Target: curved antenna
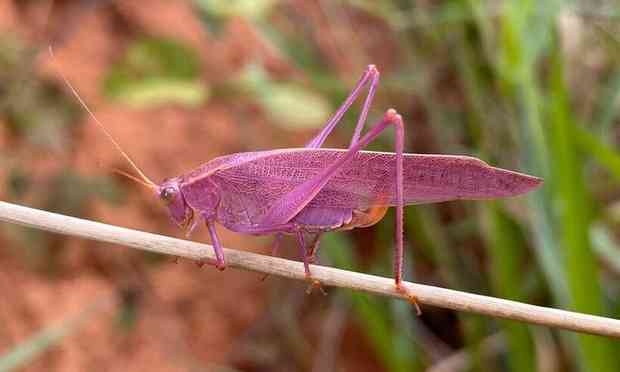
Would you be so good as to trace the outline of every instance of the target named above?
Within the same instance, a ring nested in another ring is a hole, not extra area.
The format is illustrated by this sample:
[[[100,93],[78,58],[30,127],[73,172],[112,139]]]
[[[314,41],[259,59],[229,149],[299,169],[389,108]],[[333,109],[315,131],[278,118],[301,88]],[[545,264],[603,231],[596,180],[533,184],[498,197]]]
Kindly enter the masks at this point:
[[[86,110],[89,115],[121,154],[128,162],[131,166],[140,176],[140,183],[152,189],[157,188],[157,185],[147,177],[129,156],[121,147],[104,126],[96,117],[64,74],[59,67],[51,45],[49,47],[49,52],[60,76],[84,109]],[[138,180],[138,178],[131,176],[131,179]],[[125,176],[129,176],[129,174],[122,172]]]

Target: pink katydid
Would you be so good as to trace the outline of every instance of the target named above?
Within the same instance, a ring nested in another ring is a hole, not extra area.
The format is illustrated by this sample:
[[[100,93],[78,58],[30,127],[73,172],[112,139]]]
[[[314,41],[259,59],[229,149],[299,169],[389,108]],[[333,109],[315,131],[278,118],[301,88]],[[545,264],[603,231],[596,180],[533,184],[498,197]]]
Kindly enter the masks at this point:
[[[215,228],[216,222],[233,231],[256,235],[276,234],[274,253],[283,234],[296,235],[307,278],[315,287],[321,285],[311,277],[310,265],[318,248],[320,236],[325,232],[371,226],[382,219],[388,207],[396,206],[396,221],[394,267],[395,289],[411,300],[419,312],[414,296],[402,286],[403,240],[403,210],[405,205],[432,203],[460,199],[491,199],[517,196],[531,191],[543,182],[540,178],[491,166],[476,158],[466,156],[411,154],[403,153],[404,127],[402,117],[393,109],[387,110],[381,120],[365,135],[361,135],[379,79],[379,71],[370,64],[348,97],[321,131],[303,148],[292,148],[232,154],[216,158],[186,174],[167,179],[158,184],[150,180],[121,148],[105,128],[97,119],[65,77],[61,75],[80,103],[140,177],[125,175],[149,187],[167,207],[172,221],[189,233],[203,220],[210,234],[216,257],[215,266],[222,271],[225,267],[223,250]],[[348,150],[321,148],[324,141],[359,95],[363,88],[370,85]],[[362,150],[390,125],[395,127],[395,153],[368,151]],[[308,235],[313,237],[313,243],[306,247],[305,241]]]

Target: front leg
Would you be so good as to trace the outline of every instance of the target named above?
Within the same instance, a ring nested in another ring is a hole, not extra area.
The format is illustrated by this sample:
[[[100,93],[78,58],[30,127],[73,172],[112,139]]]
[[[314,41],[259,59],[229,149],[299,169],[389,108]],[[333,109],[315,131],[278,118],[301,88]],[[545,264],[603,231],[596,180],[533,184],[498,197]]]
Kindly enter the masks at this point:
[[[204,219],[209,232],[216,256],[216,260],[215,264],[216,268],[222,271],[226,267],[224,259],[223,248],[221,244],[215,228],[214,220]]]

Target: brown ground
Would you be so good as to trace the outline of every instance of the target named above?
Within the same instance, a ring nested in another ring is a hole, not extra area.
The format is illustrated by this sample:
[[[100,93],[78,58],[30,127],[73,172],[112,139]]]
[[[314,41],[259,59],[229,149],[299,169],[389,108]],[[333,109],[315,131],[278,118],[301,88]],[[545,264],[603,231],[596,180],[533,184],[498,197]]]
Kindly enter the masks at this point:
[[[90,371],[171,371],[229,365],[245,370],[310,370],[318,344],[307,345],[295,335],[299,330],[312,340],[319,339],[329,300],[320,296],[308,297],[297,284],[272,278],[263,283],[256,274],[230,270],[220,273],[210,267],[200,269],[190,262],[175,263],[169,257],[162,263],[148,264],[141,254],[127,249],[78,240],[62,239],[63,248],[56,258],[59,268],[53,276],[41,270],[34,270],[14,252],[21,247],[0,250],[0,351],[11,349],[37,332],[82,312],[91,303],[95,307],[85,315],[85,325],[30,364],[27,370]],[[209,35],[186,1],[152,0],[147,6],[135,1],[96,2],[94,7],[81,7],[76,2],[60,1],[51,8],[44,2],[23,2],[0,0],[0,32],[17,33],[35,45],[44,45],[48,35],[53,35],[59,65],[100,119],[152,178],[159,179],[181,173],[217,155],[255,148],[301,145],[311,133],[293,136],[269,125],[250,103],[212,101],[198,109],[169,106],[146,110],[129,108],[107,102],[100,94],[101,81],[111,62],[117,58],[131,37],[143,33],[172,37],[186,42],[201,53],[204,81],[225,80],[246,63],[260,56],[274,74],[285,77],[299,74],[272,50],[260,44],[249,25],[241,19],[233,19],[219,38]],[[129,169],[92,122],[79,127],[71,152],[63,157],[32,153],[25,159],[36,178],[68,164],[84,175],[106,175],[113,168]],[[137,186],[128,185],[129,196],[122,206],[95,201],[89,209],[88,217],[103,222],[171,235],[181,236],[152,198]],[[344,337],[356,340],[345,345],[338,363],[354,371],[376,370],[377,365],[357,331],[349,324]],[[325,44],[325,56],[343,75],[362,69],[354,56],[343,55],[339,42],[352,36],[316,34],[319,43]],[[267,252],[269,239],[249,239],[220,229],[221,237],[227,246]],[[136,324],[126,329],[116,325],[121,300],[137,305]],[[38,67],[41,74],[59,80],[45,49],[41,48]],[[294,8],[320,21],[316,8],[303,1],[293,1]],[[17,151],[19,144],[0,132],[0,145],[3,151]],[[315,301],[319,301],[319,311],[297,311]],[[201,230],[192,237],[199,241],[208,241],[205,231]],[[294,317],[283,324],[281,315]],[[5,247],[9,240],[1,237]]]

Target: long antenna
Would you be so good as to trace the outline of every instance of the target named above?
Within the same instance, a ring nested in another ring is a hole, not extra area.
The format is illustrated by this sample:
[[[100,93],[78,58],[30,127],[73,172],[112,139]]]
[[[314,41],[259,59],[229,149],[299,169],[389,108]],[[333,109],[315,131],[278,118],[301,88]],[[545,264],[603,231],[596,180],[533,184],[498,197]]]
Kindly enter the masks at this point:
[[[115,168],[111,170],[113,171],[113,172],[123,176],[146,187],[151,188],[153,187],[153,185],[146,182],[140,178],[135,176],[120,169]]]
[[[89,115],[112,143],[139,175],[145,186],[152,188],[157,188],[157,185],[146,176],[129,156],[121,147],[104,126],[96,117],[67,78],[59,67],[51,45],[49,47],[49,52],[60,76],[84,109],[86,110]]]

